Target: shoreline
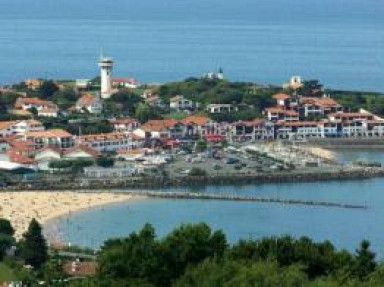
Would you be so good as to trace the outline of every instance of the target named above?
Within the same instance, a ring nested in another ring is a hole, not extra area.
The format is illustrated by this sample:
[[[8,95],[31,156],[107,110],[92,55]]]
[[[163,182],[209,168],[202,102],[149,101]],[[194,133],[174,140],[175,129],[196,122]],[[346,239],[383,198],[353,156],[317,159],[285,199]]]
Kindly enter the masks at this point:
[[[10,220],[12,225],[15,230],[15,237],[19,240],[27,229],[30,221],[34,218],[42,225],[45,234],[44,228],[50,222],[63,217],[71,213],[107,205],[124,202],[139,198],[140,196],[130,194],[112,193],[106,191],[100,192],[84,192],[73,190],[61,191],[57,190],[47,191],[41,191],[37,190],[31,191],[22,190],[18,191],[4,191],[0,192],[0,217]],[[51,234],[50,238],[46,238],[48,242],[56,241],[52,239],[61,239]]]

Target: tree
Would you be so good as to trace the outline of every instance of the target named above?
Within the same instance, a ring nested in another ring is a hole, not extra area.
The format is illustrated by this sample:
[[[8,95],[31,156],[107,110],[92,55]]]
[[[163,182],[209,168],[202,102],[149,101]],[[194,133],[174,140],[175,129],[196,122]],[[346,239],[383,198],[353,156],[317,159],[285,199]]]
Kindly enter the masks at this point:
[[[3,259],[8,248],[10,248],[14,243],[15,245],[15,240],[13,237],[13,236],[5,234],[0,234],[0,260],[2,260]]]
[[[147,122],[148,120],[157,118],[158,116],[156,112],[152,107],[147,104],[143,103],[139,103],[135,113],[135,117],[142,123]]]
[[[96,161],[97,165],[105,168],[113,167],[115,162],[113,158],[105,156],[100,156],[102,157],[98,157]]]
[[[54,94],[59,90],[59,87],[51,80],[46,80],[48,81],[44,81],[38,90],[38,93],[41,98],[46,99],[51,99]]]
[[[141,101],[141,97],[133,91],[128,89],[124,89],[126,90],[121,90],[118,92],[112,95],[110,99],[107,100],[107,101],[119,106],[122,112],[125,114],[133,115],[135,112],[135,110],[138,105]]]
[[[204,170],[200,168],[194,167],[189,171],[188,175],[191,176],[196,176],[203,177],[207,175],[207,172]]]
[[[29,264],[35,268],[39,268],[46,262],[48,257],[47,246],[46,241],[42,233],[42,229],[40,224],[33,218],[29,225],[27,232],[24,233],[21,243],[21,255],[27,264]]]
[[[74,105],[78,99],[78,94],[73,90],[75,89],[67,88],[62,91],[58,91],[53,94],[52,101],[56,103],[61,109],[67,109]]]
[[[15,239],[13,238],[14,232],[14,230],[9,220],[4,219],[0,219],[0,260],[2,260],[5,254],[6,250],[12,246],[15,242]]]
[[[364,279],[371,273],[375,270],[376,266],[375,257],[375,253],[374,253],[369,249],[370,247],[370,242],[366,240],[363,240],[360,245],[360,248],[356,250],[357,255],[356,260],[355,274],[362,280]]]
[[[9,220],[1,218],[0,221],[0,234],[13,236],[15,231],[14,230]]]
[[[36,107],[30,107],[28,111],[35,117],[37,117],[39,113]]]

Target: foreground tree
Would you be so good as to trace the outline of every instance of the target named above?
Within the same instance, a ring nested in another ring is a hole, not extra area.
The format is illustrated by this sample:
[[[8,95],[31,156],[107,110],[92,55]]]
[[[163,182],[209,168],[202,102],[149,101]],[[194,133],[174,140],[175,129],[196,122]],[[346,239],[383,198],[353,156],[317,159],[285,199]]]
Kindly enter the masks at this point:
[[[40,224],[36,221],[37,220],[33,218],[26,233],[24,233],[21,243],[21,257],[25,260],[26,264],[29,264],[35,268],[39,268],[46,262],[48,257],[47,246],[46,241],[42,233],[42,229]]]
[[[1,218],[0,219],[0,234],[13,236],[15,231],[14,230],[9,220]]]

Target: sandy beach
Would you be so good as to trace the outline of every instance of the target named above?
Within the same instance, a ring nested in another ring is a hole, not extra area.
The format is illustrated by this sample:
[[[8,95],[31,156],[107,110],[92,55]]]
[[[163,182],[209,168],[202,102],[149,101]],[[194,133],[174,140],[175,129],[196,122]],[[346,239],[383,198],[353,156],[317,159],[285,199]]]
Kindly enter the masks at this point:
[[[57,192],[55,191],[44,192],[38,191],[19,191],[17,192],[0,192],[0,218],[5,218],[10,220],[15,230],[15,235],[18,240],[27,229],[32,218],[34,218],[42,224],[46,223],[48,220],[68,214],[68,213],[99,206],[131,200],[134,196],[127,194],[99,193],[93,192],[82,193],[78,192],[64,191]]]

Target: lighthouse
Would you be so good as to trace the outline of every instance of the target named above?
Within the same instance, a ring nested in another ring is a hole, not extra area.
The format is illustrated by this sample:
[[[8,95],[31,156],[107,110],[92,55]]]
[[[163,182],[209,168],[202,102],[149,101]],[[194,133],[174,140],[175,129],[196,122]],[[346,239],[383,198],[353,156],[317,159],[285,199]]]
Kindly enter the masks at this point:
[[[99,66],[101,70],[101,97],[104,99],[109,99],[112,94],[112,77],[113,63],[113,59],[108,57],[103,57],[102,55],[99,62]]]

